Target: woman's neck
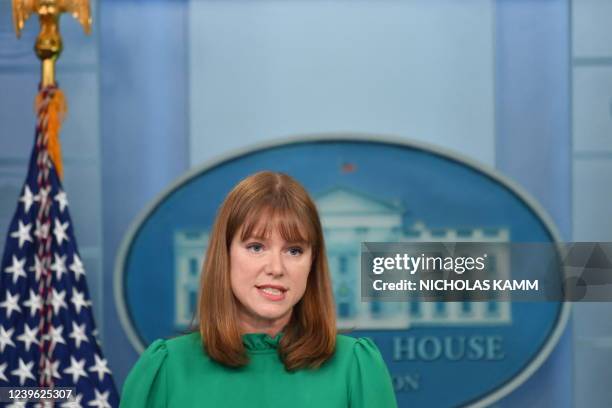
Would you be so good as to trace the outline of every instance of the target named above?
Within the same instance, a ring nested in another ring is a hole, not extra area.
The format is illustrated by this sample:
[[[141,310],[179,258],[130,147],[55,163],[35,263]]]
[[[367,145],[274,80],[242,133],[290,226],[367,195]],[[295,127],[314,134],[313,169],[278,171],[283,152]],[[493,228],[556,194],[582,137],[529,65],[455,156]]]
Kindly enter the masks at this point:
[[[291,313],[278,319],[270,320],[257,318],[253,316],[248,316],[242,313],[239,314],[240,329],[242,334],[253,333],[264,333],[272,337],[276,337],[277,334],[282,331],[289,322],[291,317]]]

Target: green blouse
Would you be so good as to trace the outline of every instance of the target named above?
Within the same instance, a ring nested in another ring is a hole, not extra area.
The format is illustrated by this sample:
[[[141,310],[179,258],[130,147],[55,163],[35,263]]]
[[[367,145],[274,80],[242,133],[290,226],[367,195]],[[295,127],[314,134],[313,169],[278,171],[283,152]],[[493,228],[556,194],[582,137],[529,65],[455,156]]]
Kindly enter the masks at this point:
[[[272,338],[265,334],[247,334],[242,337],[250,359],[248,366],[237,369],[228,368],[210,359],[202,349],[200,334],[196,332],[168,340],[155,340],[145,351],[132,369],[124,385],[120,408],[193,407],[215,407],[232,408],[237,407],[346,408],[374,407],[379,408],[396,407],[395,395],[387,368],[375,344],[368,338],[356,339],[338,334],[335,355],[317,370],[300,370],[288,373],[276,353],[281,335]]]

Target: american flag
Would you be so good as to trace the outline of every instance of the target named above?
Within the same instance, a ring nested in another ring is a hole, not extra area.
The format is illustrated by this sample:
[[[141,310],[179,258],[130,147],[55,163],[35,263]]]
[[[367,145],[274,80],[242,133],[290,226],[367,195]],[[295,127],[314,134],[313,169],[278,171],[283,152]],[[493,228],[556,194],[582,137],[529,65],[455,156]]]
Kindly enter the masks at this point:
[[[93,407],[105,408],[118,406],[119,399],[108,364],[99,345],[88,291],[83,263],[79,255],[72,222],[69,214],[68,201],[49,150],[52,116],[53,104],[60,92],[54,85],[40,90],[35,142],[26,179],[7,236],[0,272],[0,387],[76,387],[76,393],[71,401],[56,402],[54,406],[64,408]],[[51,403],[28,403],[27,406],[53,407]],[[15,402],[6,406],[26,406],[23,402]]]

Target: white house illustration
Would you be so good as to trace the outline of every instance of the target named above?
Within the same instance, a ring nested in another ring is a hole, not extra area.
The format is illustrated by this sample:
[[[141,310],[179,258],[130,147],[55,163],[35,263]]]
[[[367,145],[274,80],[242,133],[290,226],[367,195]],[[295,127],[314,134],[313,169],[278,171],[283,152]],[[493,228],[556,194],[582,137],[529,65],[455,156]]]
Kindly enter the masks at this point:
[[[509,242],[509,232],[507,228],[450,227],[430,229],[420,220],[406,227],[404,220],[405,209],[399,202],[383,201],[344,187],[337,187],[316,196],[315,201],[320,214],[324,232],[337,309],[338,328],[365,329],[402,329],[418,325],[495,325],[511,323],[511,310],[509,302],[432,302],[412,301],[408,298],[406,302],[361,301],[360,270],[360,242]],[[179,230],[174,233],[175,278],[175,325],[179,328],[185,327],[191,320],[196,304],[200,267],[208,242],[208,232]],[[488,253],[487,271],[489,279],[509,279],[509,255],[501,250],[494,254]]]

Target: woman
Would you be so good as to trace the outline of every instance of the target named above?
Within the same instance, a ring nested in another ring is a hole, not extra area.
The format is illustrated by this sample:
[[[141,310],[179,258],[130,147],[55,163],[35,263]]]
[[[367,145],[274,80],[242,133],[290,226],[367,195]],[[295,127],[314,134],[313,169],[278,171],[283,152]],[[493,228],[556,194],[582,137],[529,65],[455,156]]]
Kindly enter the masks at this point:
[[[397,407],[388,371],[375,344],[367,338],[357,339],[337,334],[332,293],[321,224],[315,205],[303,187],[291,177],[280,173],[260,172],[241,181],[229,194],[220,208],[212,230],[202,275],[198,308],[199,330],[170,340],[157,340],[148,347],[130,373],[124,385],[121,407],[281,407]]]

